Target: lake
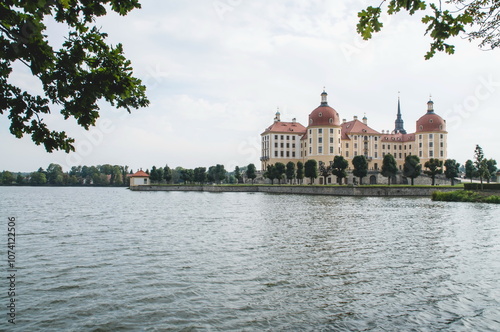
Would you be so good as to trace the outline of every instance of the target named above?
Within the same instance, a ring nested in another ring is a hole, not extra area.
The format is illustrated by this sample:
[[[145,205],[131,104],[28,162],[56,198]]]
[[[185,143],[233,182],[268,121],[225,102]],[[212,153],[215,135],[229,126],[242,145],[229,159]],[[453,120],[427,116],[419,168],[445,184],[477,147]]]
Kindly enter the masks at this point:
[[[4,275],[8,275],[7,230],[9,217],[15,217],[16,238],[15,257],[15,325],[8,324],[9,280],[4,278],[0,285],[3,302],[0,327],[10,331],[308,331],[500,331],[500,205],[436,202],[426,198],[345,197],[264,194],[260,193],[153,192],[132,192],[123,188],[0,187],[0,216],[3,222],[1,257]]]

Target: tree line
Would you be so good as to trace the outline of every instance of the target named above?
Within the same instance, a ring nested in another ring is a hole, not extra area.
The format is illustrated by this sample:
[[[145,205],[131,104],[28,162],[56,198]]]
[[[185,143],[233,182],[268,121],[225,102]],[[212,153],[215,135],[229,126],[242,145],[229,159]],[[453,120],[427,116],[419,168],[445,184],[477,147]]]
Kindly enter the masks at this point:
[[[479,178],[482,184],[483,180],[489,181],[495,177],[497,169],[495,159],[485,159],[481,146],[477,145],[475,151],[475,161],[467,160],[463,168],[455,159],[448,159],[443,162],[437,158],[432,158],[423,165],[423,171],[419,156],[413,155],[408,155],[405,159],[402,172],[403,176],[411,179],[411,185],[414,185],[414,179],[423,174],[428,175],[432,180],[432,185],[435,185],[435,179],[437,175],[445,173],[446,178],[451,179],[451,184],[454,185],[454,180],[460,173],[464,172],[466,177],[471,179],[475,178]],[[295,179],[297,184],[302,184],[304,178],[309,178],[311,184],[314,184],[314,180],[319,177],[323,177],[323,182],[326,186],[326,179],[333,174],[337,177],[337,183],[340,185],[347,176],[348,162],[343,156],[335,156],[329,165],[321,161],[318,162],[313,159],[308,160],[304,163],[300,162],[294,163],[290,161],[286,165],[280,162],[267,166],[263,176],[271,181],[272,185],[276,179],[280,185],[284,180],[291,184]],[[396,161],[393,155],[387,153],[383,159],[382,166],[380,172],[381,175],[388,178],[388,185],[391,185],[391,178],[399,172]],[[359,179],[359,184],[362,184],[363,178],[368,175],[368,159],[363,155],[353,157],[352,163],[353,169],[352,174]]]
[[[208,167],[197,167],[192,169],[180,167],[177,167],[173,169],[168,166],[160,167],[153,166],[150,171],[146,171],[150,176],[151,183],[156,184],[177,184],[181,183],[186,184],[205,184],[209,183],[218,184],[227,183],[231,184],[244,183],[243,177],[245,176],[253,182],[257,176],[257,171],[255,165],[252,163],[243,167],[236,166],[234,170],[230,172],[226,170],[224,165],[218,164]]]
[[[129,186],[130,182],[128,176],[135,172],[127,166],[111,165],[107,164],[95,166],[73,166],[68,172],[64,172],[60,164],[51,163],[45,170],[41,167],[36,171],[29,173],[15,173],[8,171],[0,172],[0,185],[24,185],[41,186],[45,185],[62,186]],[[177,184],[182,183],[186,184],[225,183],[242,183],[244,175],[253,182],[257,176],[257,171],[254,164],[250,164],[241,168],[237,166],[234,171],[230,172],[225,170],[224,165],[218,164],[207,169],[206,167],[199,167],[192,169],[187,169],[182,167],[170,168],[168,164],[163,167],[159,167],[153,166],[145,171],[150,177],[150,181],[153,183]]]
[[[45,185],[64,186],[87,186],[91,185],[98,186],[128,186],[129,183],[127,175],[133,172],[128,166],[123,166],[106,164],[95,166],[73,166],[68,172],[64,172],[60,164],[51,163],[45,170],[41,167],[36,171],[29,173],[13,173],[9,171],[4,171],[0,173],[0,183],[3,185],[24,185],[41,186]]]

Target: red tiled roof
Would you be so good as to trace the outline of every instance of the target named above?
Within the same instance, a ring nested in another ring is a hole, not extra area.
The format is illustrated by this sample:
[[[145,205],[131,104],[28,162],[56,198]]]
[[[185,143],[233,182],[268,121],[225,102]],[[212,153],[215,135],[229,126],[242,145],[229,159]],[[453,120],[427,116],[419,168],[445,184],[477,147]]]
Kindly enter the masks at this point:
[[[371,128],[362,122],[358,120],[351,120],[353,121],[346,122],[341,124],[342,130],[341,128],[342,134],[342,139],[349,139],[348,134],[380,134],[380,133]]]
[[[415,135],[414,133],[406,134],[396,133],[398,134],[388,134],[382,135],[380,139],[382,143],[388,143],[393,142],[391,143],[404,142],[415,141]]]
[[[141,170],[137,171],[137,172],[133,174],[130,174],[127,176],[132,177],[149,177],[149,175],[145,172]]]
[[[309,126],[340,126],[340,121],[338,112],[329,106],[325,105],[321,105],[311,112],[309,116]]]
[[[416,131],[419,132],[427,132],[436,131],[445,132],[446,130],[446,122],[438,115],[433,112],[428,112],[419,119],[416,124]]]
[[[272,132],[275,133],[293,133],[302,134],[306,132],[306,128],[301,124],[297,122],[285,122],[277,121],[267,128],[263,134]]]

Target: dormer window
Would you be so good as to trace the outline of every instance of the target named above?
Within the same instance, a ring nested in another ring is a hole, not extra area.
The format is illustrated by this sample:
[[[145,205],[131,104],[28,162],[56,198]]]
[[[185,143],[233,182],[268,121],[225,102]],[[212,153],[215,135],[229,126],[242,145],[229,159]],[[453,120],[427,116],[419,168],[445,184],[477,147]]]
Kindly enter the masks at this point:
[[[322,117],[322,113],[321,112],[317,115],[320,117]]]

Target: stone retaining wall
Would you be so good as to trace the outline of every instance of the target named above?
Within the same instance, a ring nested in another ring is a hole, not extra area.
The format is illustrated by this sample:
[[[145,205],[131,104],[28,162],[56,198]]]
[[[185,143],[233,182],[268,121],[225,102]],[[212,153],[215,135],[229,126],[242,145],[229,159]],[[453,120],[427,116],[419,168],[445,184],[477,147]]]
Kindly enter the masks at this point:
[[[167,186],[141,186],[131,187],[130,190],[135,191],[188,191],[211,192],[258,192],[282,194],[330,195],[337,196],[389,196],[393,197],[408,196],[431,196],[432,192],[437,191],[447,191],[462,190],[461,187],[454,188],[446,187],[424,187],[414,186],[402,187],[398,186],[392,187],[387,187],[369,186],[365,187],[355,186],[312,186],[308,185],[290,186],[269,185],[269,186],[262,185],[254,186],[233,186],[225,185],[219,186],[213,185],[195,186],[169,185]]]

